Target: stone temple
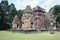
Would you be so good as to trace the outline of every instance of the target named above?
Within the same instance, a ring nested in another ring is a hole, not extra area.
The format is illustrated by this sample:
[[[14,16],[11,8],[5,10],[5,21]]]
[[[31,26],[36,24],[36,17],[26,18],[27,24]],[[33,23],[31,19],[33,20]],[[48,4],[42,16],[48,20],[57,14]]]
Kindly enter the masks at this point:
[[[12,23],[12,30],[19,30],[20,28],[20,21],[18,15],[15,15],[15,16]]]
[[[44,30],[52,30],[56,29],[55,22],[54,17],[53,19],[53,14],[49,12],[46,12],[45,9],[41,8],[42,7],[37,6],[32,9],[30,9],[32,8],[28,5],[24,11],[22,18],[22,27],[19,27],[20,30],[35,30],[39,31]],[[12,27],[15,28],[15,27],[18,28],[18,26],[16,26]],[[20,23],[18,22],[17,22],[18,25]],[[12,23],[14,24],[14,22]],[[15,24],[16,25],[16,22]]]
[[[42,8],[38,6],[34,7],[36,8],[30,9],[32,8],[28,5],[24,11],[22,18],[22,25],[21,29],[24,30],[39,30],[37,31],[41,30],[45,30],[52,29],[56,28],[55,23],[54,25],[55,21],[53,17],[53,14],[49,12],[46,12],[45,9]],[[51,29],[51,27],[52,27],[52,28]]]

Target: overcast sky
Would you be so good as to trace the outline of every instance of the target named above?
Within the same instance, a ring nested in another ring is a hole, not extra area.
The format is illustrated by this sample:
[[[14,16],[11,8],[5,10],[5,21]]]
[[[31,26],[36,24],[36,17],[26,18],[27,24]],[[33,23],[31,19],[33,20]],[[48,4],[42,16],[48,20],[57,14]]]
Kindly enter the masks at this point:
[[[38,5],[43,8],[47,10],[45,11],[49,11],[49,9],[55,5],[59,5],[60,4],[60,0],[8,0],[8,3],[11,4],[11,3],[15,4],[15,6],[17,10],[22,9],[26,9],[24,8],[28,5],[30,5],[32,9],[34,7],[37,5]],[[1,3],[1,0],[0,1]]]

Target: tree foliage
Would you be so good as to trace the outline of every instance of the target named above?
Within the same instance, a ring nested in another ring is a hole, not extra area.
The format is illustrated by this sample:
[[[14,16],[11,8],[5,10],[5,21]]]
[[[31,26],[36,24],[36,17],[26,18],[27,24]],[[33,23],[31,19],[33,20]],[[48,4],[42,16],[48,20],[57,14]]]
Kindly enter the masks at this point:
[[[0,30],[5,29],[7,29],[9,25],[7,25],[7,21],[4,19],[6,19],[5,15],[6,15],[2,9],[0,5]]]
[[[12,5],[9,5],[8,14],[8,16],[9,20],[8,18],[9,24],[10,26],[13,20],[13,18],[17,13],[16,9],[14,4],[10,4]]]
[[[1,7],[0,5],[0,29],[4,29],[8,28],[6,29],[11,28],[11,26],[13,19],[14,16],[17,15],[19,16],[20,20],[21,23],[19,24],[22,24],[21,20],[23,13],[24,10],[16,10],[15,5],[14,4],[9,4],[11,5],[8,5],[7,9],[8,15],[7,13],[6,15],[4,11]],[[6,9],[5,8],[5,10],[6,10]],[[8,26],[8,27],[7,28],[7,26]]]
[[[50,9],[49,12],[53,12],[54,15],[59,15],[60,13],[60,5],[56,5]]]
[[[58,24],[60,24],[60,5],[56,5],[50,9],[49,12],[52,12],[56,21],[58,27]],[[60,26],[59,25],[59,27],[60,27]]]

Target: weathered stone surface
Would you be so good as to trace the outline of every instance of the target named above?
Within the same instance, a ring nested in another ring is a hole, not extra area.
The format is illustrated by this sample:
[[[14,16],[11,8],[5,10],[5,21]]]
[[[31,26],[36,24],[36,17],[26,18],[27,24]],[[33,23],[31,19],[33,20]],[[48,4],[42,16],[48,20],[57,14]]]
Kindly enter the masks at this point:
[[[15,16],[12,23],[12,30],[19,30],[20,28],[20,23],[18,15],[15,15]]]
[[[38,6],[37,6],[34,8],[32,10],[30,6],[27,6],[22,17],[22,30],[39,30],[37,31],[45,30],[49,30],[51,26],[51,23],[52,23],[53,23],[54,26],[54,23],[55,22],[51,22],[52,20],[53,16],[52,14],[51,16],[51,13],[44,11],[46,10],[42,8]],[[53,28],[55,27],[53,26],[52,26]],[[54,18],[53,20],[54,21]]]
[[[22,17],[22,30],[32,30],[33,29],[33,25],[30,24],[34,24],[31,22],[33,21],[33,17],[32,8],[31,10],[30,6],[27,6],[25,10],[24,9],[24,13]]]

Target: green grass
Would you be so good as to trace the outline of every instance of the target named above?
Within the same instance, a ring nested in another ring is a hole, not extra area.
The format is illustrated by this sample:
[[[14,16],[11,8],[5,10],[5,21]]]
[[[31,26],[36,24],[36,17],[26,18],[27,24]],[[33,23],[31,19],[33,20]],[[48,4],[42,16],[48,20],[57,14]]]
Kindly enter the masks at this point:
[[[29,34],[20,33],[12,32],[4,31],[0,31],[0,40],[60,40],[60,32],[55,32],[55,34],[51,34],[48,32],[36,33],[35,33],[31,34],[33,33]]]

